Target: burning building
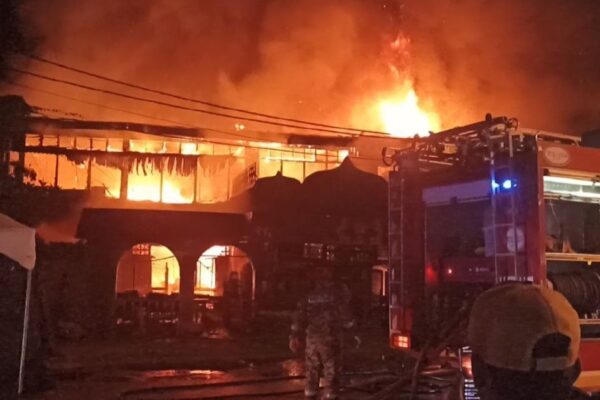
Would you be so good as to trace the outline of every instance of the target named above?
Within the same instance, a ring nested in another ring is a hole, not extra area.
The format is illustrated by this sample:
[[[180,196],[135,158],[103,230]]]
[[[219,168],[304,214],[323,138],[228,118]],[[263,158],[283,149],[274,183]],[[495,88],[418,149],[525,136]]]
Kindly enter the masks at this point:
[[[226,271],[239,272],[252,299],[265,306],[290,307],[306,280],[307,263],[332,262],[345,271],[345,279],[364,283],[358,290],[363,301],[369,295],[371,269],[385,252],[385,167],[381,162],[381,148],[405,146],[400,137],[429,134],[443,125],[430,98],[417,93],[417,76],[409,65],[411,40],[399,32],[395,17],[382,25],[390,10],[355,0],[340,6],[304,1],[284,6],[266,2],[239,2],[218,6],[184,0],[174,9],[170,2],[158,2],[141,13],[115,1],[133,31],[122,32],[123,24],[105,24],[100,8],[90,2],[67,22],[49,25],[35,13],[25,16],[45,39],[35,55],[14,58],[6,88],[39,107],[22,107],[28,112],[4,114],[17,139],[5,144],[4,153],[14,175],[28,183],[88,194],[77,229],[47,224],[39,231],[47,236],[77,236],[86,240],[91,264],[90,309],[112,322],[115,295],[172,298],[180,320],[194,322],[199,298],[222,294]],[[79,58],[77,49],[82,43],[93,43],[112,50]],[[59,4],[61,18],[71,14]],[[156,29],[156,40],[145,40]],[[219,103],[197,100],[196,95]],[[305,122],[327,120],[330,124]]]
[[[385,251],[385,225],[386,183],[377,173],[385,171],[376,150],[386,144],[403,145],[397,139],[374,137],[341,137],[291,135],[285,140],[267,140],[257,137],[250,140],[204,137],[201,130],[170,126],[51,118],[40,116],[17,96],[3,99],[4,158],[10,166],[8,173],[34,186],[52,186],[68,192],[87,193],[80,218],[65,224],[47,224],[38,230],[50,242],[57,236],[85,239],[89,273],[78,276],[89,289],[85,303],[93,312],[96,322],[105,327],[116,321],[127,323],[137,319],[135,310],[140,304],[161,322],[180,322],[190,324],[200,321],[203,310],[221,296],[230,273],[239,274],[246,301],[266,307],[291,308],[308,282],[307,267],[317,261],[336,264],[345,279],[353,284],[356,295],[365,304],[370,303],[371,269]]]

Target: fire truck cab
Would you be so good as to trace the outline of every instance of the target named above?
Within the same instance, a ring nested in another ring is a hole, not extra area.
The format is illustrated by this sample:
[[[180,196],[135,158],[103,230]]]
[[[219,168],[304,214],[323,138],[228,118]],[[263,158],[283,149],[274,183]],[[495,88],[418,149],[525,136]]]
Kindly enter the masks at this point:
[[[477,294],[498,282],[519,281],[548,285],[564,294],[580,315],[582,333],[581,358],[584,374],[579,386],[600,388],[598,381],[588,380],[600,366],[600,148],[593,139],[521,129],[515,119],[487,116],[485,121],[441,132],[425,138],[415,138],[411,147],[404,149],[384,149],[384,160],[391,168],[389,179],[389,329],[391,346],[397,348],[418,348],[423,346],[427,334],[449,320],[461,306],[472,301]]]

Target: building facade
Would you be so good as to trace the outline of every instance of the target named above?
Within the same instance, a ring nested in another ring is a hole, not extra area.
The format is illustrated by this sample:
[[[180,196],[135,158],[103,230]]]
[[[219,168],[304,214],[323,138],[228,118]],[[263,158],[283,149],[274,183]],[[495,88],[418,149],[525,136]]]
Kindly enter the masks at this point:
[[[116,321],[135,322],[137,306],[161,308],[157,318],[187,326],[200,323],[206,298],[222,297],[230,273],[239,274],[247,301],[264,308],[289,308],[310,283],[310,267],[319,262],[335,264],[344,280],[354,282],[356,297],[367,304],[371,286],[371,267],[381,264],[381,256],[385,251],[385,217],[386,185],[382,178],[364,171],[376,172],[383,167],[377,156],[388,142],[360,138],[356,140],[305,137],[278,141],[255,138],[243,140],[220,137],[202,138],[198,132],[182,128],[137,124],[41,119],[27,113],[3,115],[2,155],[10,167],[7,172],[29,184],[86,193],[86,200],[73,228],[73,235],[85,240],[87,274],[74,274],[88,290],[89,298],[82,301],[96,317],[92,329],[104,331]]]

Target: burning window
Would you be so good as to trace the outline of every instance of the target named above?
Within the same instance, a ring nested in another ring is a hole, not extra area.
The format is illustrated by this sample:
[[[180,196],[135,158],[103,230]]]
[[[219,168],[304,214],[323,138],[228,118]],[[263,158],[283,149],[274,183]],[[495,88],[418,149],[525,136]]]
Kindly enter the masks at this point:
[[[183,176],[170,171],[165,170],[163,171],[162,192],[161,201],[165,203],[176,204],[190,204],[194,199],[194,175]]]
[[[282,163],[282,174],[287,177],[293,178],[298,180],[301,182],[303,181],[305,176],[304,167],[305,163],[302,162],[284,161]]]
[[[181,153],[184,154],[190,155],[199,154],[198,149],[198,144],[196,143],[182,143],[181,146]]]
[[[195,293],[213,294],[216,287],[216,258],[225,256],[227,252],[227,246],[213,246],[204,252],[197,262],[196,283]]]
[[[41,146],[42,144],[42,139],[41,135],[36,135],[28,134],[25,139],[25,143],[26,147],[30,147]]]
[[[136,291],[139,295],[144,296],[151,292],[168,294],[179,293],[180,278],[179,265],[177,258],[167,247],[157,244],[151,244],[145,243],[133,246],[130,251],[126,252],[120,259],[117,270],[117,274],[116,289],[117,293]]]
[[[134,170],[130,172],[128,177],[127,196],[128,200],[160,202],[161,198],[160,183],[161,185],[161,172],[148,166],[148,168],[145,172]]]
[[[91,176],[91,188],[98,187],[103,188],[106,197],[113,198],[119,198],[121,189],[121,170],[116,168],[107,167],[99,164],[95,161],[92,161]]]
[[[69,136],[62,136],[60,137],[59,138],[59,142],[58,146],[62,148],[73,149],[75,146],[75,137]]]
[[[117,138],[109,138],[108,140],[107,151],[110,152],[122,152],[123,150],[124,143],[123,139]]]
[[[228,199],[229,195],[229,183],[232,178],[230,168],[230,164],[233,160],[228,157],[218,156],[220,157],[213,157],[201,156],[198,163],[196,174],[196,201],[203,203],[212,203]]]
[[[48,185],[53,186],[56,181],[57,156],[52,154],[34,153],[26,153],[24,159],[25,167],[35,172],[35,178],[27,178],[26,181],[37,185]]]
[[[75,140],[75,149],[80,150],[91,150],[92,148],[92,139],[88,137],[76,137]]]
[[[59,146],[58,145],[58,137],[53,135],[46,135],[42,136],[42,146],[53,147]]]
[[[164,142],[160,141],[146,140],[129,140],[129,150],[133,152],[146,153],[165,153],[165,147]]]
[[[349,154],[349,150],[329,150],[298,146],[288,146],[278,143],[248,143],[261,149],[249,149],[244,146],[185,141],[170,141],[79,136],[26,135],[26,145],[39,153],[26,152],[25,166],[35,171],[38,176],[30,181],[40,185],[44,184],[67,189],[84,190],[98,188],[109,198],[122,198],[122,188],[126,187],[127,200],[158,202],[174,204],[209,203],[224,201],[240,192],[239,177],[248,175],[247,166],[254,165],[254,175],[259,178],[273,176],[280,172],[286,176],[302,181],[312,173],[336,167]],[[242,185],[242,190],[247,189],[247,185]]]
[[[103,138],[93,138],[91,141],[91,149],[97,151],[107,151],[108,144],[108,140]]]
[[[71,161],[64,155],[58,155],[58,186],[63,189],[73,189],[84,190],[87,188],[89,160],[86,160],[81,163],[75,163]]]
[[[254,290],[254,273],[251,261],[247,256],[245,252],[234,246],[223,246],[217,245],[206,250],[199,258],[197,262],[195,289],[195,294],[215,296],[223,295],[225,287],[232,278],[237,279],[238,287],[240,291],[240,295],[244,297],[253,296]]]

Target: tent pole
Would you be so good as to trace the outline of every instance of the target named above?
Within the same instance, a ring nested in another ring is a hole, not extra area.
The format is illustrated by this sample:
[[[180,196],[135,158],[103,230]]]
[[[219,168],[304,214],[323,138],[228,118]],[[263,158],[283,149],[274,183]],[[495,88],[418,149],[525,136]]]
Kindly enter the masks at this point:
[[[29,316],[30,303],[32,280],[32,270],[27,270],[27,277],[26,292],[25,303],[24,316],[23,327],[23,331],[21,347],[20,361],[18,383],[18,394],[21,395],[23,391],[26,355],[27,341],[28,334]]]

